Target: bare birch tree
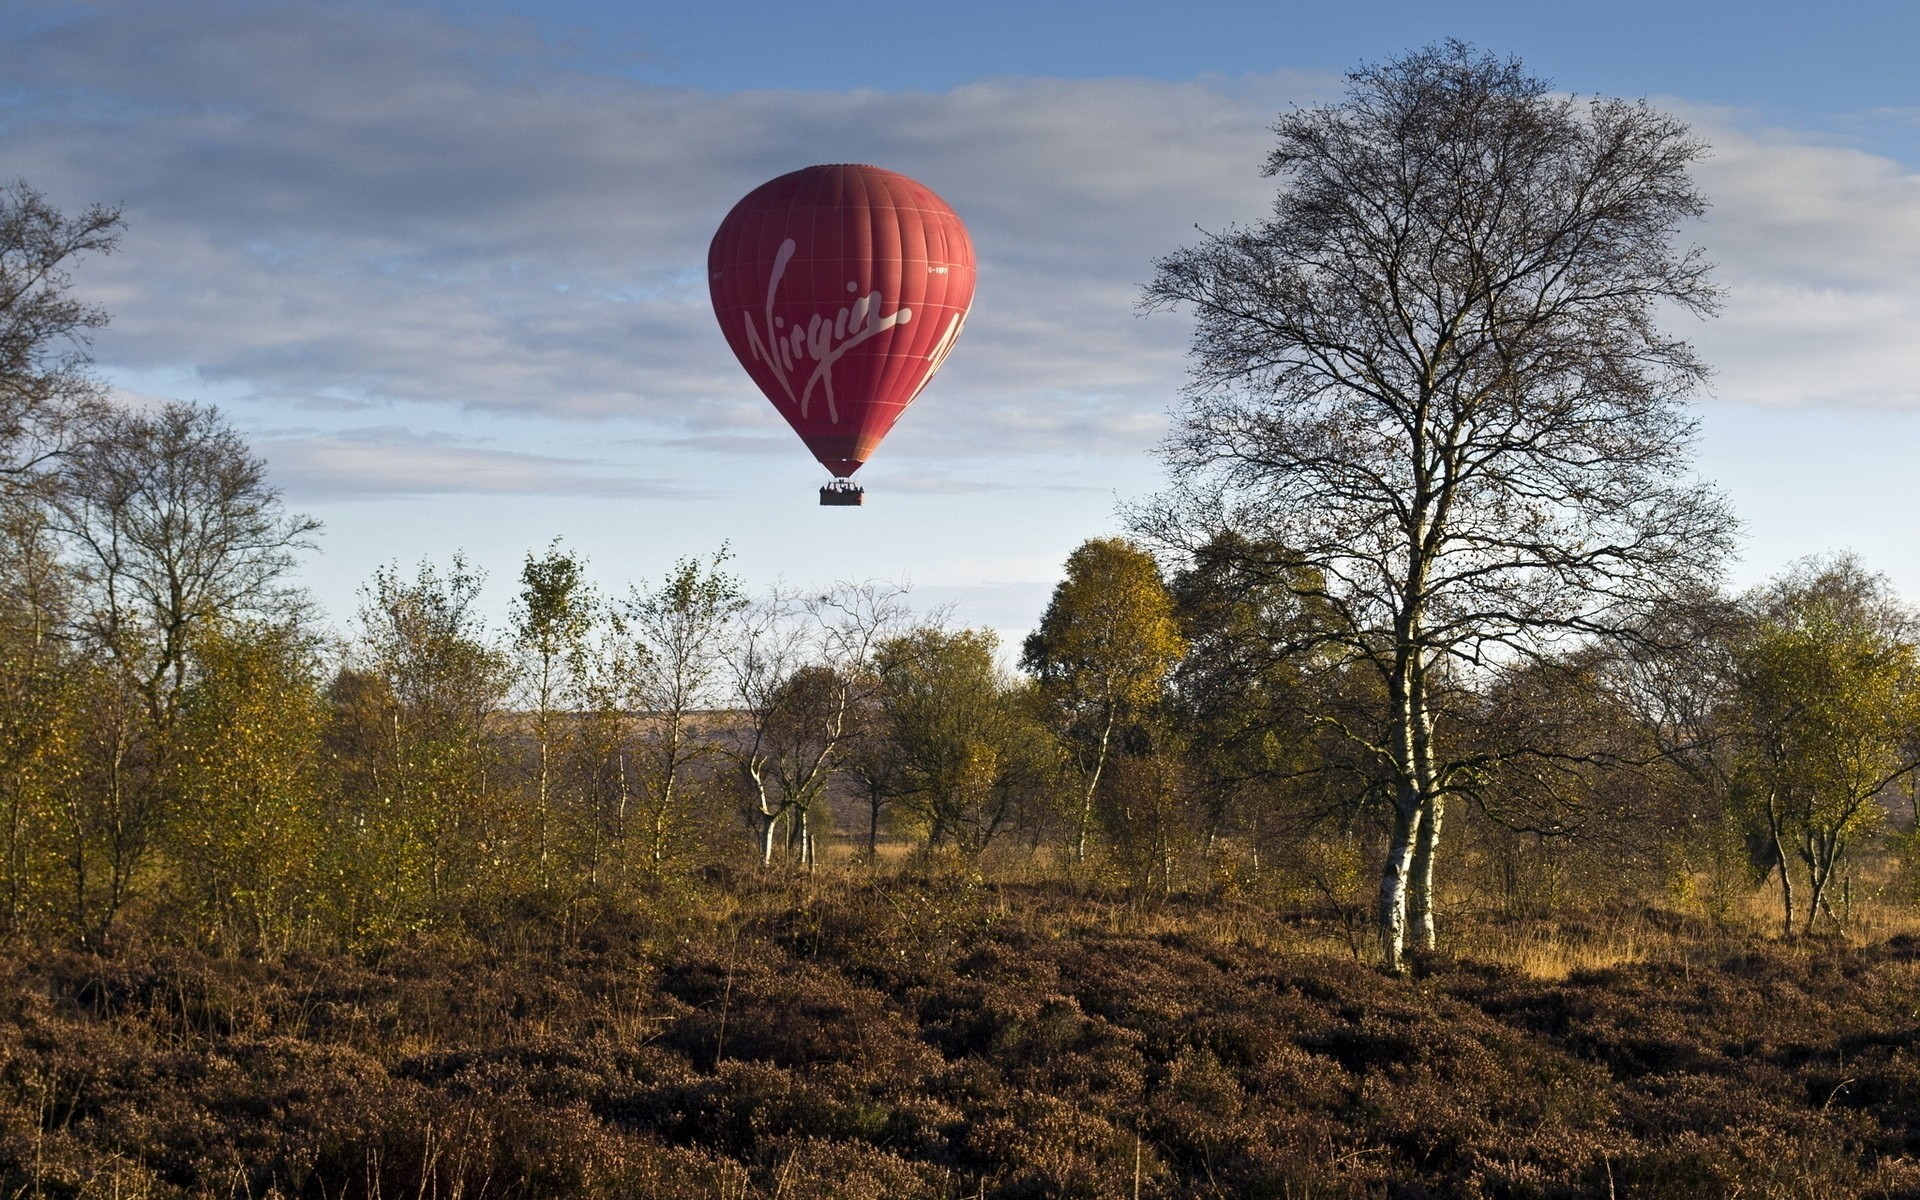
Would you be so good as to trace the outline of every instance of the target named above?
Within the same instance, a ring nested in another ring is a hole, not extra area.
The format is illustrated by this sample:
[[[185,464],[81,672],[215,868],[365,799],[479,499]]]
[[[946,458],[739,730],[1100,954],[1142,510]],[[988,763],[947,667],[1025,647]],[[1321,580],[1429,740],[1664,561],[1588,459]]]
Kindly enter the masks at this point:
[[[748,608],[727,655],[737,709],[746,725],[731,752],[748,787],[759,839],[762,867],[772,865],[779,827],[787,820],[805,863],[815,863],[817,808],[845,766],[849,751],[862,735],[879,686],[873,658],[880,644],[905,632],[911,618],[903,585],[868,582],[839,584],[824,593],[798,597],[777,590]]]
[[[1135,515],[1140,530],[1166,544],[1194,546],[1224,529],[1289,548],[1288,577],[1328,613],[1327,636],[1348,658],[1377,674],[1388,700],[1378,729],[1353,731],[1389,777],[1391,834],[1377,893],[1381,953],[1390,970],[1401,967],[1409,926],[1418,945],[1434,944],[1432,870],[1447,802],[1465,783],[1447,747],[1450,686],[1508,662],[1622,630],[1646,602],[1714,572],[1735,527],[1715,492],[1687,478],[1693,426],[1683,407],[1706,373],[1691,348],[1656,324],[1662,310],[1707,315],[1717,302],[1701,252],[1674,248],[1678,228],[1705,208],[1687,169],[1705,151],[1680,122],[1636,101],[1561,98],[1519,65],[1452,42],[1354,72],[1346,99],[1281,116],[1266,173],[1282,181],[1271,219],[1214,234],[1157,262],[1143,308],[1187,307],[1196,320],[1188,401],[1166,448],[1174,485]]]
[[[100,385],[89,369],[88,338],[109,319],[104,309],[73,297],[67,268],[81,255],[111,253],[117,242],[122,223],[119,210],[94,204],[74,216],[64,215],[24,182],[0,185],[0,496],[18,490],[40,475],[72,443],[74,435],[99,408]]]

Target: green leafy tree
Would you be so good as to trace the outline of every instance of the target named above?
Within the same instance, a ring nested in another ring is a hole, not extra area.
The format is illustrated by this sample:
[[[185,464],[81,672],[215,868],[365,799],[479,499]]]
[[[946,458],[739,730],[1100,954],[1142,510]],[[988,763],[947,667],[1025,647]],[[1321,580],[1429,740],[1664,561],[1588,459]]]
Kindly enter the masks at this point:
[[[722,569],[729,555],[724,548],[705,561],[682,558],[657,587],[633,590],[624,606],[624,621],[635,646],[628,692],[638,712],[638,799],[643,809],[638,850],[648,877],[657,884],[693,836],[699,823],[701,793],[713,782],[707,766],[720,750],[700,719],[723,695],[726,645],[746,602],[737,579]]]
[[[1101,823],[1106,832],[1107,851],[1135,897],[1165,899],[1174,888],[1181,860],[1189,856],[1204,833],[1200,807],[1192,801],[1193,781],[1188,761],[1177,745],[1156,742],[1137,751],[1114,755],[1099,800]]]
[[[930,852],[953,851],[971,859],[984,852],[994,839],[1031,811],[1052,780],[1046,732],[1030,715],[1031,705],[1023,690],[1004,677],[996,662],[999,641],[991,631],[926,628],[884,642],[876,657],[887,736],[893,750],[895,804],[920,822]]]
[[[541,557],[527,556],[521,572],[521,588],[512,617],[515,648],[521,657],[524,704],[531,719],[535,755],[532,822],[532,852],[538,883],[544,891],[552,885],[556,762],[563,752],[562,735],[573,731],[565,710],[584,700],[580,684],[590,637],[600,617],[600,602],[586,578],[582,559],[561,550],[556,540]]]
[[[1318,651],[1323,617],[1302,593],[1312,591],[1314,580],[1301,576],[1280,547],[1255,544],[1227,531],[1198,548],[1170,585],[1176,619],[1188,648],[1172,678],[1172,722],[1181,735],[1205,810],[1205,840],[1209,851],[1225,831],[1262,825],[1272,816],[1304,816],[1308,824],[1351,808],[1334,797],[1350,795],[1340,755],[1322,753],[1317,739],[1338,731],[1345,707],[1338,702],[1337,658]],[[1296,809],[1283,815],[1255,809]]]
[[[64,891],[63,800],[73,797],[83,666],[67,639],[61,637],[74,599],[72,581],[59,560],[40,507],[0,497],[0,936],[36,933],[59,925],[57,896]]]
[[[1736,644],[1732,703],[1739,731],[1741,791],[1769,840],[1781,886],[1783,935],[1794,935],[1793,858],[1798,858],[1809,883],[1802,925],[1810,931],[1823,913],[1838,924],[1830,892],[1849,845],[1885,818],[1877,799],[1891,786],[1920,769],[1914,731],[1920,728],[1920,657],[1913,614],[1894,597],[1885,579],[1868,573],[1849,557],[1805,566],[1753,598],[1753,619]]]
[[[446,573],[423,561],[411,579],[383,567],[365,592],[354,662],[333,683],[335,717],[329,738],[336,765],[337,815],[329,848],[352,905],[346,919],[352,933],[374,933],[455,917],[470,901],[490,899],[503,883],[509,830],[502,796],[499,745],[489,724],[507,693],[509,674],[506,657],[492,642],[475,608],[484,577],[457,554]]]
[[[76,583],[58,545],[50,507],[56,467],[93,430],[104,412],[101,385],[90,369],[89,338],[109,319],[105,310],[74,296],[70,268],[85,256],[112,252],[122,227],[118,210],[95,204],[69,217],[23,181],[0,184],[0,933],[15,934],[53,925],[57,878],[86,878],[102,828],[72,819],[92,811],[78,782],[85,665],[69,637],[79,610]],[[72,852],[85,848],[78,874],[70,874]]]
[[[48,481],[50,519],[78,588],[66,634],[78,642],[94,677],[86,688],[90,731],[81,746],[87,781],[68,800],[77,914],[85,913],[85,938],[105,938],[178,801],[174,724],[193,668],[192,649],[205,626],[226,617],[286,615],[299,607],[299,596],[283,582],[299,550],[310,545],[317,523],[286,511],[260,460],[215,409],[172,402],[155,411],[107,411],[96,416],[84,439],[61,457],[57,474]]]
[[[646,721],[638,689],[645,676],[647,651],[633,636],[622,613],[612,605],[606,606],[573,665],[573,688],[579,707],[570,721],[560,773],[577,808],[569,813],[572,851],[587,894],[604,898],[625,893],[635,874],[631,853],[635,828],[646,815],[641,764],[636,753],[636,725]]]

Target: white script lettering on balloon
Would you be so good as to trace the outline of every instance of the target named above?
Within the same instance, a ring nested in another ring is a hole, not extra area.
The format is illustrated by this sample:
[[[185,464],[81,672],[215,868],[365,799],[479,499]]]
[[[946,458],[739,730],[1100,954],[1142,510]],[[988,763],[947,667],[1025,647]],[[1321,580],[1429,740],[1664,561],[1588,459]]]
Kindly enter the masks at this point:
[[[825,395],[831,422],[839,423],[832,373],[834,365],[852,349],[894,326],[910,323],[913,311],[905,306],[886,316],[881,315],[882,298],[877,289],[859,297],[830,319],[814,313],[804,327],[797,323],[783,331],[784,321],[773,316],[778,288],[798,245],[791,237],[782,243],[772,268],[760,325],[752,313],[744,314],[748,344],[755,359],[766,363],[788,398],[797,405],[801,416],[806,418],[812,394],[817,386]],[[811,358],[815,365],[797,395],[790,375],[797,361]]]

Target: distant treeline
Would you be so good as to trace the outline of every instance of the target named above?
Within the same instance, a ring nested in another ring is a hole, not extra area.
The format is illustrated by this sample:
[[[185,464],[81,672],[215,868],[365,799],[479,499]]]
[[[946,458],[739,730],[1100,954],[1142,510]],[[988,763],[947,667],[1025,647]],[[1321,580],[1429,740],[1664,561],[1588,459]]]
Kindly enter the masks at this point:
[[[1366,942],[1373,874],[1390,832],[1377,732],[1388,719],[1378,678],[1317,636],[1316,588],[1280,550],[1223,536],[1170,572],[1138,543],[1096,538],[1078,549],[1011,675],[993,635],[913,612],[903,588],[869,583],[749,595],[716,553],[614,596],[594,588],[581,559],[556,545],[525,559],[509,628],[489,630],[474,606],[481,574],[465,561],[378,572],[344,641],[285,580],[313,524],[285,512],[260,463],[212,410],[177,404],[149,413],[94,411],[43,471],[7,491],[0,586],[0,926],[12,938],[105,944],[127,918],[204,943],[261,949],[352,944],[428,927],[485,928],[510,912],[569,917],[670,892],[706,875],[811,869],[821,862],[1065,877],[1150,902],[1183,890],[1314,907]],[[1447,678],[1449,718],[1433,730],[1462,768],[1451,781],[1454,870],[1440,874],[1442,905],[1523,914],[1625,892],[1730,912],[1771,875],[1789,928],[1840,927],[1860,900],[1907,887],[1919,688],[1911,613],[1853,561],[1812,564],[1749,596],[1698,595],[1655,609],[1636,641],[1585,643]]]

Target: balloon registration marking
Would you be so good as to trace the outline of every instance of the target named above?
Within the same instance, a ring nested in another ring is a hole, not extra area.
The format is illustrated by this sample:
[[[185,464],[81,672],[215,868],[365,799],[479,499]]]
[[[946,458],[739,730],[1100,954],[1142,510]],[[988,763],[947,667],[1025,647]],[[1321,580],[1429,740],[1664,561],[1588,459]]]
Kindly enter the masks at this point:
[[[825,395],[830,421],[840,422],[832,375],[834,365],[851,350],[888,329],[910,323],[913,310],[903,306],[882,317],[882,295],[877,289],[855,299],[850,307],[841,309],[831,321],[815,312],[803,328],[797,321],[783,332],[784,320],[773,315],[779,288],[797,246],[796,239],[788,238],[780,245],[769,277],[763,314],[764,338],[751,313],[744,315],[748,345],[755,358],[766,363],[790,401],[796,404],[802,418],[807,416],[812,395],[818,386]],[[790,373],[809,356],[816,364],[797,396]],[[936,351],[941,359],[957,335],[957,315]],[[848,282],[848,292],[858,291],[856,282]]]

